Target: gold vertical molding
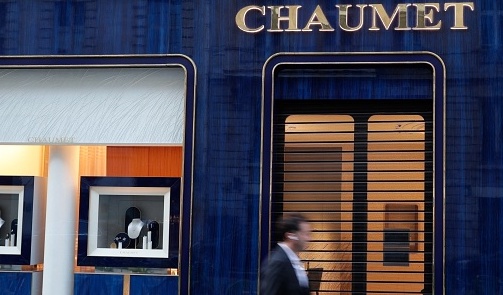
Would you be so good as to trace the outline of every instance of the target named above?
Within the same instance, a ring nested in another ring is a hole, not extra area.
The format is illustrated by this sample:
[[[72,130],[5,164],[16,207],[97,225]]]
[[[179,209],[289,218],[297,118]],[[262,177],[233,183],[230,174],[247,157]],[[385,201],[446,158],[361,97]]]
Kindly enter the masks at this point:
[[[43,146],[42,147],[42,151],[43,157],[42,155],[43,160],[42,167],[41,175],[44,177],[46,177],[48,176],[48,172],[49,154],[49,146],[45,145]]]
[[[130,274],[125,274],[123,277],[123,295],[130,295]]]

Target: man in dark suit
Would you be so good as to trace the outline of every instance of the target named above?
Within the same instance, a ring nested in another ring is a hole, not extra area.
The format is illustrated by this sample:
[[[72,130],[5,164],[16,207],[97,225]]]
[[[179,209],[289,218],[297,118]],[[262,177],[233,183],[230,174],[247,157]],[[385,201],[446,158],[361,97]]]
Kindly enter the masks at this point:
[[[298,257],[298,253],[303,250],[310,239],[310,226],[305,218],[297,213],[283,217],[277,224],[278,232],[281,236],[281,240],[271,253],[268,260],[262,269],[261,276],[260,295],[309,295],[309,283],[306,272],[302,266]]]

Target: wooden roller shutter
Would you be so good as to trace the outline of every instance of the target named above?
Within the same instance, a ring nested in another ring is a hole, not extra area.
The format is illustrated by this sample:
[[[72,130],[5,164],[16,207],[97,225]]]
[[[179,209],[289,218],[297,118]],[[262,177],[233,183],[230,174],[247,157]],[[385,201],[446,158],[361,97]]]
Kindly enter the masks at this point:
[[[433,209],[433,138],[432,101],[312,101],[306,102],[289,100],[277,102],[274,109],[273,135],[271,224],[285,212],[301,212],[308,218],[313,228],[312,239],[307,250],[300,255],[309,273],[313,290],[318,294],[430,294],[432,289]]]

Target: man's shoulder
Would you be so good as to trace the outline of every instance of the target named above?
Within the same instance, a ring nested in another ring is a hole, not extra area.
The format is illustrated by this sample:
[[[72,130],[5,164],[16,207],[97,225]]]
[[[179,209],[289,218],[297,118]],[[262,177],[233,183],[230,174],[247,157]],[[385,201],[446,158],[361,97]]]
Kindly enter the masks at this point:
[[[272,251],[270,257],[271,260],[278,260],[285,261],[289,261],[287,253],[278,245]]]

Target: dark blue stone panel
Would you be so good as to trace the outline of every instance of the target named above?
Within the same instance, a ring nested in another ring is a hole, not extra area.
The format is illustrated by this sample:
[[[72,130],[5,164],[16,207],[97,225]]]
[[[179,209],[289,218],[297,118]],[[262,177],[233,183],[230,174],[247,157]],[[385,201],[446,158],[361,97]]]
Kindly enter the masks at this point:
[[[2,295],[31,295],[32,278],[32,274],[27,272],[0,272],[0,286]]]
[[[433,89],[433,70],[429,65],[383,64],[378,65],[369,63],[364,65],[350,64],[339,65],[335,64],[328,64],[329,57],[325,59],[327,64],[321,65],[287,65],[278,67],[274,85],[274,99],[301,99],[346,100],[381,99],[398,99],[402,100],[419,99],[432,99]]]
[[[156,294],[173,295],[178,294],[178,276],[157,276],[135,275],[130,276],[130,294],[133,295],[158,295]]]
[[[91,294],[96,295],[123,295],[123,282],[124,280],[122,275],[95,274],[75,274],[74,279],[74,295],[87,295]]]

